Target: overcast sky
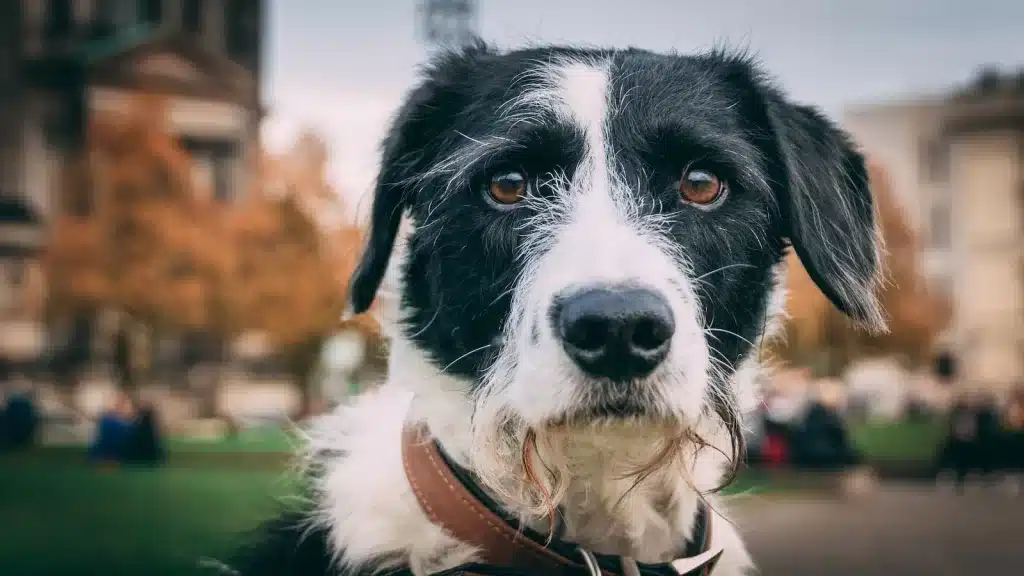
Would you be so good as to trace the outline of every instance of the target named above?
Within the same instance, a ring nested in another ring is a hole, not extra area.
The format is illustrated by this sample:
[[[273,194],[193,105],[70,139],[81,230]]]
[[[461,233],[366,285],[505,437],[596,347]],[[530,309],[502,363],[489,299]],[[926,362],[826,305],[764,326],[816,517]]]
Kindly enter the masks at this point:
[[[794,98],[819,105],[838,117],[850,105],[890,99],[913,93],[941,91],[970,77],[980,65],[992,64],[1012,69],[1024,65],[1024,0],[577,0],[478,0],[478,32],[483,38],[506,48],[531,43],[563,42],[616,47],[631,45],[654,50],[694,51],[726,43],[751,48]],[[376,170],[376,148],[389,117],[416,77],[416,68],[426,57],[426,48],[418,39],[416,0],[283,0],[273,3],[268,43],[267,98],[272,113],[265,127],[268,146],[284,146],[301,127],[309,126],[326,137],[332,148],[332,177],[348,197],[357,198],[371,186]]]

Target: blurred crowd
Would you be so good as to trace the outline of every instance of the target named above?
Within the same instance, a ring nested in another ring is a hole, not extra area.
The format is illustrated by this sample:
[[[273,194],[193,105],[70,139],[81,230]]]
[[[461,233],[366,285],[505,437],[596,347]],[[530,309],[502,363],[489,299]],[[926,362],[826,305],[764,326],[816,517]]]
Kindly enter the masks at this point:
[[[131,464],[144,465],[159,465],[166,459],[167,451],[155,408],[151,405],[137,402],[128,394],[120,392],[113,396],[108,406],[96,421],[88,452],[90,461],[105,465]],[[37,444],[40,438],[43,419],[32,392],[28,390],[11,391],[0,405],[0,450],[18,451],[27,449]]]
[[[981,397],[974,400],[965,396],[956,402],[949,413],[946,437],[936,463],[936,474],[952,473],[957,489],[962,491],[969,476],[973,474],[985,479],[993,478],[995,474],[1008,474],[1017,479],[1019,491],[1020,476],[1024,473],[1024,387],[1020,387],[1002,410],[992,397]]]
[[[1024,486],[1024,387],[1020,387],[1001,405],[992,396],[963,394],[945,414],[933,414],[919,402],[908,402],[899,421],[910,422],[939,418],[945,418],[943,436],[930,472],[936,479],[951,475],[958,490],[962,490],[969,478],[991,479],[1010,478],[1019,493]],[[761,467],[841,470],[855,467],[865,462],[865,456],[859,452],[850,432],[851,416],[825,398],[803,402],[782,394],[769,394],[749,440],[748,464]]]
[[[89,448],[89,456],[92,461],[108,465],[115,465],[125,463],[147,465],[157,465],[163,462],[166,456],[166,450],[154,407],[147,404],[138,405],[128,394],[120,393],[115,396],[110,406],[98,419],[94,436]]]
[[[821,400],[812,401],[798,412],[783,396],[775,395],[769,397],[760,416],[760,430],[751,443],[748,452],[748,463],[774,468],[785,467],[816,469],[843,469],[858,465],[862,460],[851,439],[845,419],[838,409]]]

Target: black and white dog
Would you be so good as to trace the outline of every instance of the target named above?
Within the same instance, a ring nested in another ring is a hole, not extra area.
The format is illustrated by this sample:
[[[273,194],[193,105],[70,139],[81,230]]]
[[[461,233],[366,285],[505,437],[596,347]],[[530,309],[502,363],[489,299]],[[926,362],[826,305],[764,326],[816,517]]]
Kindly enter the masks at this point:
[[[814,109],[789,102],[746,56],[717,52],[688,57],[639,51],[548,47],[501,53],[483,44],[435,58],[401,109],[384,144],[369,243],[350,289],[354,312],[367,311],[391,265],[399,265],[398,314],[387,384],[319,422],[311,438],[315,488],[310,512],[278,522],[256,553],[235,567],[243,574],[367,574],[394,568],[421,576],[472,560],[475,551],[434,525],[420,509],[403,471],[399,436],[407,418],[424,421],[445,451],[524,524],[544,532],[556,507],[564,519],[564,538],[598,551],[655,563],[672,557],[691,529],[700,498],[710,499],[717,528],[713,537],[724,550],[715,576],[746,574],[752,562],[713,493],[728,477],[742,451],[743,414],[756,406],[760,344],[777,329],[783,306],[783,258],[792,246],[815,282],[835,305],[868,329],[885,329],[874,295],[880,249],[865,164],[845,134]]]

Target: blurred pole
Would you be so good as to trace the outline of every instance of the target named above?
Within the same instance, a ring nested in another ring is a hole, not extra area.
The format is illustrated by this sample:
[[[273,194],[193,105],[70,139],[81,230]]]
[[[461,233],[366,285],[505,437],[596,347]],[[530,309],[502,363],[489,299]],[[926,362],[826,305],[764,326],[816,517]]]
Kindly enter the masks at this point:
[[[472,41],[476,34],[477,0],[421,0],[418,6],[418,20],[420,27],[421,40],[432,48],[447,48],[465,45]]]

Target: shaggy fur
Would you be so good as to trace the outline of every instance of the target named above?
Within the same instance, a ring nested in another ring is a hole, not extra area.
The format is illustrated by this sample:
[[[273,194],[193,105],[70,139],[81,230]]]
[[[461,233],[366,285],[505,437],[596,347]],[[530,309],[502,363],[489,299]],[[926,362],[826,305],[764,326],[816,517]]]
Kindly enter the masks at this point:
[[[873,294],[879,249],[864,163],[845,135],[814,109],[789,103],[746,56],[714,53],[693,56],[661,55],[639,50],[531,49],[504,53],[479,45],[437,57],[396,117],[384,145],[368,245],[350,290],[354,313],[367,310],[389,269],[397,271],[397,315],[387,384],[318,422],[310,437],[314,508],[292,524],[276,523],[259,546],[233,566],[242,574],[361,574],[390,569],[423,576],[475,560],[477,552],[428,521],[407,484],[401,463],[400,434],[404,421],[423,420],[450,456],[473,473],[483,488],[526,525],[545,533],[557,511],[564,520],[564,538],[599,553],[628,555],[646,563],[673,559],[690,535],[699,499],[707,498],[714,511],[714,541],[725,548],[715,576],[744,575],[752,564],[715,493],[742,457],[742,416],[756,406],[760,343],[777,328],[784,298],[782,261],[792,245],[812,277],[835,305],[872,330],[884,324]],[[623,379],[587,372],[569,353],[555,319],[559,304],[593,287],[610,290],[641,288],[661,302],[673,325],[666,355],[650,372]],[[682,201],[678,187],[684,171],[695,167],[715,174],[728,184],[720,200],[703,207]],[[514,205],[497,205],[486,195],[491,178],[513,171],[527,178],[527,198]]]

